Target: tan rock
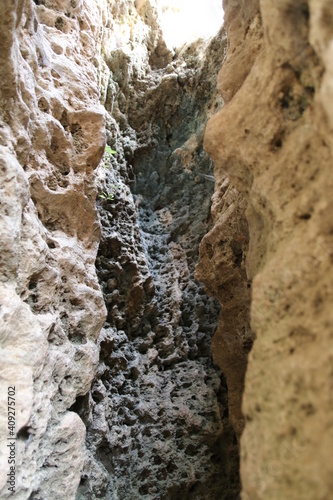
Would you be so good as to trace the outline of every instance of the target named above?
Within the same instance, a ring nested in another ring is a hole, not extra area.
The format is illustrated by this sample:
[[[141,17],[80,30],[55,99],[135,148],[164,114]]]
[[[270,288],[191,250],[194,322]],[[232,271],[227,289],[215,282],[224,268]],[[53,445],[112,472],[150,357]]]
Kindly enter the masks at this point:
[[[196,278],[203,282],[210,293],[218,298],[222,306],[218,327],[213,338],[213,355],[214,359],[227,379],[229,416],[237,437],[240,438],[244,425],[243,416],[241,408],[245,374],[247,363],[247,355],[252,346],[253,336],[249,324],[250,293],[245,268],[245,257],[248,245],[248,228],[244,213],[246,208],[246,202],[243,197],[230,183],[227,177],[222,174],[216,184],[211,211],[213,217],[214,227],[203,239],[200,246],[199,261],[196,270]]]
[[[332,479],[333,412],[331,380],[333,347],[332,340],[332,228],[330,211],[333,185],[331,179],[332,157],[332,45],[331,2],[326,0],[304,2],[261,0],[260,6],[243,1],[225,2],[229,47],[229,63],[225,64],[219,78],[221,95],[230,103],[208,123],[205,146],[214,159],[217,179],[227,174],[232,184],[245,195],[248,205],[246,213],[250,237],[246,266],[248,278],[253,279],[251,313],[251,325],[257,337],[250,355],[246,378],[243,408],[246,423],[241,442],[241,471],[244,499],[325,499],[331,497]],[[260,49],[261,34],[258,23],[262,17],[263,42]],[[215,347],[215,359],[222,357],[219,345]],[[221,239],[228,233],[223,226],[218,230]],[[233,69],[243,61],[249,61],[243,69]],[[223,347],[229,332],[223,330]]]

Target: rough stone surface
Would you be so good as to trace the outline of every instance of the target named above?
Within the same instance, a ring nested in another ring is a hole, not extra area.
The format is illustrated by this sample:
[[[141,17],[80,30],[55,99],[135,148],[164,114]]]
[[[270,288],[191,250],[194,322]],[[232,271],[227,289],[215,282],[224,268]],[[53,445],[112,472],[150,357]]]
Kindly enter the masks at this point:
[[[96,218],[93,172],[104,151],[105,138],[103,110],[99,103],[95,69],[91,61],[95,50],[96,28],[100,21],[93,2],[69,1],[21,1],[3,0],[0,7],[0,100],[1,104],[0,149],[1,180],[0,335],[1,349],[0,390],[0,494],[1,498],[36,499],[58,499],[75,497],[85,457],[85,428],[79,416],[70,410],[77,397],[88,392],[98,361],[97,338],[105,317],[105,308],[97,280],[94,264],[99,240],[99,229]],[[16,491],[13,495],[6,484],[8,469],[6,446],[8,434],[7,413],[7,386],[16,386]]]
[[[209,489],[210,498],[235,498],[239,492],[238,452],[234,433],[228,418],[228,395],[224,376],[211,359],[210,341],[217,322],[219,306],[193,278],[200,240],[210,226],[210,197],[213,190],[212,163],[203,150],[203,129],[209,115],[223,104],[216,90],[217,68],[221,65],[226,41],[224,31],[209,45],[199,42],[173,54],[165,47],[152,1],[93,2],[76,0],[4,1],[1,6],[1,205],[1,350],[1,446],[3,450],[8,434],[6,411],[7,386],[15,386],[17,450],[16,491],[12,496],[6,485],[7,459],[1,452],[1,498],[44,499],[77,498],[205,498]],[[104,306],[94,267],[100,234],[95,203],[96,194],[102,237],[96,264],[105,302]],[[105,122],[108,142],[117,153],[107,151],[94,179],[94,171],[102,158],[105,144]]]
[[[239,440],[244,427],[244,417],[242,411],[242,398],[244,387],[244,379],[247,366],[247,358],[253,342],[253,334],[250,327],[250,295],[251,281],[247,279],[245,266],[248,243],[248,227],[245,214],[247,204],[244,198],[230,182],[224,171],[216,171],[216,186],[211,210],[214,226],[201,242],[199,260],[196,270],[196,277],[205,284],[209,293],[218,299],[222,307],[217,330],[214,335],[212,343],[213,357],[226,377],[228,392],[228,407],[230,422]]]
[[[242,499],[327,500],[332,492],[332,260],[333,36],[331,0],[228,0],[224,2],[228,44],[226,58],[216,83],[226,46],[224,31],[208,45],[198,42],[175,53],[167,50],[158,25],[154,0],[3,0],[0,7],[0,197],[1,252],[0,257],[0,497],[25,499],[73,499],[179,499],[236,499],[239,493],[238,448],[240,440]],[[16,390],[16,492],[11,496],[7,483],[7,386]],[[214,158],[215,191],[210,212],[209,200],[213,190],[212,162],[203,150],[204,123],[219,109],[208,125],[204,147]],[[110,148],[98,167],[104,151],[105,134]],[[200,248],[200,261],[195,273],[199,242],[206,232]],[[200,279],[213,297],[209,298],[194,276]]]
[[[112,195],[110,200],[99,198],[98,207],[102,228],[102,238],[96,264],[108,311],[107,319],[100,340],[100,364],[90,394],[78,403],[79,412],[87,426],[87,445],[89,451],[78,494],[78,498],[145,498],[149,499],[206,498],[208,490],[211,498],[236,498],[239,489],[237,444],[228,419],[228,398],[224,377],[211,359],[211,337],[217,323],[218,305],[193,278],[199,242],[209,226],[210,197],[213,190],[212,163],[203,150],[203,131],[207,116],[223,104],[216,91],[216,69],[222,62],[226,36],[222,32],[209,46],[199,43],[185,48],[171,58],[167,52],[159,62],[152,61],[148,51],[138,59],[137,47],[124,47],[106,55],[108,69],[101,67],[107,87],[101,94],[107,113],[107,141],[116,153],[108,153],[98,170],[99,196]]]
[[[205,146],[214,159],[216,180],[226,175],[247,203],[246,215],[249,229],[249,248],[246,252],[246,268],[248,279],[252,281],[251,325],[257,337],[250,355],[246,377],[243,409],[246,423],[241,442],[242,499],[328,499],[332,493],[332,464],[331,457],[333,437],[332,370],[332,216],[332,128],[333,124],[332,95],[333,47],[332,6],[330,0],[288,1],[224,1],[229,53],[219,79],[219,89],[228,104],[208,123]],[[213,259],[218,263],[225,258],[215,243]],[[220,239],[224,238],[224,229],[220,227]],[[215,350],[215,360],[222,354]],[[221,189],[217,181],[217,197]],[[202,248],[210,242],[209,235]]]

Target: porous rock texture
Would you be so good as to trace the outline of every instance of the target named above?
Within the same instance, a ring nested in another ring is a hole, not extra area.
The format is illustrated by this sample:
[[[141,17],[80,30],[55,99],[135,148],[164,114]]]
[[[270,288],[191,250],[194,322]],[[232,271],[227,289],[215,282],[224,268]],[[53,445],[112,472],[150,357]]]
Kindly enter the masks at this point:
[[[332,494],[333,403],[332,398],[332,299],[333,289],[332,276],[332,217],[333,39],[332,4],[330,0],[274,1],[224,0],[225,24],[228,36],[228,54],[219,77],[219,89],[227,105],[208,122],[204,146],[214,159],[217,184],[214,200],[215,226],[202,243],[199,273],[208,268],[208,257],[214,268],[206,281],[209,289],[216,289],[215,279],[223,283],[227,272],[236,285],[226,282],[234,297],[224,299],[219,330],[213,342],[213,353],[222,370],[226,372],[230,400],[234,380],[242,388],[241,374],[231,372],[229,355],[221,353],[220,346],[227,346],[236,360],[235,371],[239,370],[239,353],[232,353],[233,344],[230,340],[228,306],[236,307],[240,270],[225,263],[226,251],[235,262],[229,235],[225,238],[225,229],[230,212],[245,204],[249,235],[248,249],[246,228],[242,221],[240,226],[243,260],[248,280],[252,282],[251,325],[256,337],[249,359],[245,382],[244,404],[245,429],[241,439],[241,474],[243,499],[329,499]],[[242,416],[237,401],[235,419]],[[226,197],[232,200],[225,215]],[[235,343],[241,341],[239,329]],[[226,182],[231,183],[225,192]],[[242,285],[240,292],[245,297]]]
[[[228,417],[228,396],[225,378],[211,357],[210,340],[216,327],[219,306],[193,278],[199,243],[211,225],[209,211],[214,182],[211,160],[203,150],[203,132],[208,116],[224,104],[216,91],[217,72],[225,53],[226,38],[223,30],[211,43],[199,42],[172,53],[165,47],[153,1],[5,0],[1,5],[1,229],[2,241],[1,264],[1,498],[38,499],[108,498],[113,499],[208,498],[236,498],[239,488],[237,441]],[[14,495],[8,490],[6,444],[8,433],[6,402],[8,385],[16,390],[16,485]],[[111,148],[94,174],[104,152],[105,132]],[[104,301],[99,287],[94,264],[101,234],[96,266]],[[96,194],[99,222],[95,207]]]
[[[0,498],[46,499],[74,498],[85,458],[85,427],[78,415],[70,410],[78,395],[87,394],[98,362],[97,340],[106,312],[94,266],[100,233],[95,206],[96,189],[93,182],[93,173],[104,151],[105,139],[104,112],[98,101],[97,73],[93,63],[98,14],[93,3],[74,0],[33,1],[3,0],[0,6],[0,86],[1,114],[0,137],[1,191],[0,338],[1,346],[0,447]],[[9,434],[7,415],[7,389],[15,386],[16,450],[15,494],[8,490],[7,475],[9,468],[6,445]]]
[[[228,399],[225,379],[211,358],[211,338],[216,326],[219,308],[215,300],[208,297],[194,278],[199,242],[210,226],[210,199],[214,185],[211,160],[203,150],[203,134],[207,116],[223,104],[216,90],[217,69],[221,64],[227,39],[223,30],[210,44],[199,42],[172,54],[161,44],[157,24],[150,22],[151,27],[140,46],[124,43],[110,52],[106,50],[100,64],[102,102],[107,110],[107,140],[114,153],[107,152],[97,174],[99,215],[102,227],[102,237],[96,264],[108,311],[107,319],[100,337],[100,362],[90,394],[78,400],[76,407],[87,427],[87,458],[77,498],[167,499],[206,498],[236,498],[239,491],[237,442],[228,418]],[[133,6],[124,12],[126,24],[133,24],[133,38],[139,38],[145,27]],[[146,2],[144,19],[156,16],[153,8]]]
[[[3,0],[0,7],[1,191],[0,366],[0,497],[24,499],[179,499],[236,499],[239,493],[238,452],[240,442],[242,499],[326,500],[331,497],[332,483],[332,253],[333,41],[331,0],[224,0],[228,50],[218,80],[219,97],[215,89],[217,72],[225,53],[226,39],[224,31],[209,43],[199,42],[170,53],[160,31],[153,0]],[[6,443],[8,436],[7,387],[16,387],[16,493],[8,491]],[[215,187],[210,214],[209,199],[213,190],[212,162],[203,150],[204,123],[219,109],[206,128],[205,147],[215,161]],[[209,298],[194,277],[200,279],[213,297]],[[206,232],[200,248],[200,261],[195,273],[199,242]],[[105,137],[112,150],[104,153]]]

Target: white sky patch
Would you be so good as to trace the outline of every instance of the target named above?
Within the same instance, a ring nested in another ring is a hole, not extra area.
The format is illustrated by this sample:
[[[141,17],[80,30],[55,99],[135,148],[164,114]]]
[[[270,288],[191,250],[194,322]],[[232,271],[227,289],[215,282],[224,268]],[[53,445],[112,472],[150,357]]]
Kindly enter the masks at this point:
[[[160,9],[161,23],[165,40],[169,48],[178,47],[199,38],[208,38],[215,35],[223,23],[223,19],[222,0],[157,0]]]

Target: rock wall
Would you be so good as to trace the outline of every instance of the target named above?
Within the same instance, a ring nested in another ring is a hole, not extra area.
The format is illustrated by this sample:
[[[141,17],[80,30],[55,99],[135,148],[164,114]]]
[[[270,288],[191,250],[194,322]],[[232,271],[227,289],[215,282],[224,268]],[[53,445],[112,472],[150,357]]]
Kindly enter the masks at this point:
[[[331,215],[332,193],[332,49],[333,28],[331,2],[327,0],[292,2],[224,0],[225,22],[228,35],[228,55],[219,76],[219,90],[227,105],[208,124],[204,145],[214,160],[217,183],[214,209],[215,227],[202,242],[199,274],[208,269],[209,260],[214,267],[206,283],[223,302],[219,332],[214,341],[214,356],[233,387],[241,391],[245,359],[239,372],[239,352],[232,352],[234,345],[241,342],[239,319],[247,332],[245,280],[251,281],[251,325],[256,337],[247,368],[243,406],[245,429],[241,439],[242,499],[330,499],[332,488],[332,467],[331,463],[333,410],[332,405],[332,219]],[[239,226],[242,264],[238,264],[233,246],[237,240],[237,219]],[[241,414],[237,393],[234,424]],[[217,289],[214,274],[224,283],[222,292]],[[245,205],[249,236],[249,247],[243,216]],[[229,316],[230,306],[238,316],[231,324]],[[238,293],[245,298],[242,308],[238,303]],[[233,373],[229,356],[236,360]],[[220,352],[226,345],[231,355]],[[231,213],[238,216],[230,222]]]
[[[131,0],[116,2],[83,0],[3,0],[0,9],[0,97],[1,101],[0,150],[1,199],[0,336],[2,361],[0,369],[0,446],[3,451],[12,432],[8,422],[8,387],[15,390],[15,494],[7,489],[8,457],[0,453],[0,498],[47,499],[70,498],[238,498],[238,447],[240,442],[242,499],[327,499],[331,496],[332,402],[332,262],[331,181],[333,112],[332,101],[332,10],[329,0],[252,0],[224,0],[228,50],[217,83],[222,98],[215,92],[217,71],[225,54],[226,38],[223,31],[209,44],[198,42],[177,52],[168,52],[159,28],[153,1]],[[213,164],[202,148],[204,123],[220,109],[208,123],[204,146],[214,160],[215,190],[210,208],[209,200],[214,188]],[[221,304],[208,297],[195,276]],[[199,242],[205,233],[196,270]],[[104,152],[106,138],[110,148]]]
[[[97,498],[207,498],[236,498],[239,491],[238,448],[228,412],[228,393],[224,375],[211,358],[211,338],[217,323],[219,307],[215,299],[209,298],[193,276],[200,239],[211,228],[210,199],[214,185],[212,161],[203,150],[203,128],[209,116],[224,104],[216,91],[217,70],[225,54],[226,37],[223,31],[210,44],[198,42],[175,53],[167,50],[159,27],[153,2],[128,0],[122,2],[67,0],[5,0],[1,6],[1,192],[1,313],[0,336],[2,350],[1,383],[1,451],[11,435],[7,417],[7,387],[15,387],[16,419],[15,494],[7,488],[8,457],[1,452],[0,496],[26,499]],[[109,146],[99,167],[105,148],[105,135]]]
[[[105,88],[102,87],[101,98],[107,110],[107,137],[110,148],[97,172],[99,194],[98,208],[102,229],[102,237],[96,264],[108,311],[107,319],[100,340],[100,363],[90,394],[78,402],[79,413],[86,424],[88,455],[78,494],[78,498],[206,498],[208,490],[212,498],[236,498],[239,488],[237,443],[228,418],[228,396],[224,377],[212,360],[210,346],[218,315],[218,305],[193,278],[200,240],[210,226],[210,199],[213,189],[212,162],[203,150],[203,131],[208,115],[223,104],[216,91],[217,70],[224,55],[226,39],[223,31],[209,45],[199,42],[171,55],[161,43],[157,24],[149,20],[152,31],[145,32],[146,26],[133,8],[124,12],[128,25],[132,21],[134,38],[143,40],[140,47],[128,43],[105,53],[100,69]],[[154,19],[154,9],[146,2],[143,11]]]
[[[0,340],[1,344],[0,395],[0,494],[1,498],[53,498],[74,498],[85,458],[85,426],[77,414],[70,410],[76,399],[88,391],[98,363],[98,349],[96,343],[106,313],[94,266],[100,233],[96,217],[93,173],[104,151],[105,139],[104,112],[98,101],[97,73],[93,63],[100,20],[94,3],[71,0],[53,1],[3,0],[0,7],[0,82],[1,116],[0,135],[1,215]],[[11,437],[7,416],[7,401],[8,387],[15,387],[15,428],[12,432],[17,435],[15,455],[15,495],[8,489],[7,476],[9,472],[7,438]]]

